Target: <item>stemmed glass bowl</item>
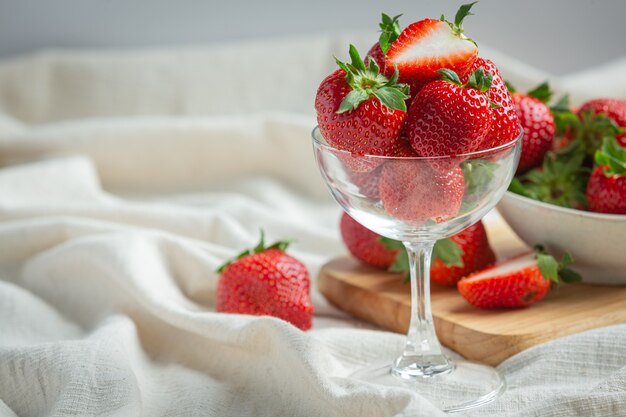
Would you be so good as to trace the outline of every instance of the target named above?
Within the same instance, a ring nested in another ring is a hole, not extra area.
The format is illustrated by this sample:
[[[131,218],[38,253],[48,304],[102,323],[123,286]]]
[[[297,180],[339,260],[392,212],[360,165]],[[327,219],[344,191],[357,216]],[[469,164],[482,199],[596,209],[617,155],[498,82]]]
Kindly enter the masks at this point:
[[[330,146],[317,127],[312,132],[315,157],[324,180],[334,198],[351,217],[369,229],[383,236],[403,242],[409,256],[411,295],[411,318],[404,351],[392,364],[356,372],[354,377],[371,382],[413,389],[445,411],[460,411],[478,406],[494,400],[504,389],[504,380],[495,369],[481,364],[462,360],[453,361],[445,355],[435,332],[430,301],[430,264],[433,247],[437,240],[449,237],[477,222],[501,199],[514,175],[519,159],[523,134],[522,128],[515,139],[493,148],[463,155],[431,157],[392,157],[355,154]]]

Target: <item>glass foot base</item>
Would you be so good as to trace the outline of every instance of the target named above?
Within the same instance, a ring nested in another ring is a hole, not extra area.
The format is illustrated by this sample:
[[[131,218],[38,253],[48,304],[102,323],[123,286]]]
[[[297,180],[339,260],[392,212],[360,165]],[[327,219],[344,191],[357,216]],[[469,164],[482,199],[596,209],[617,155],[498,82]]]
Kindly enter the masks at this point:
[[[438,407],[444,411],[449,412],[461,411],[481,406],[490,402],[497,398],[505,390],[505,381],[498,371],[491,367],[473,362],[460,360],[451,363],[452,367],[449,371],[428,376],[417,375],[409,378],[406,374],[400,375],[393,375],[391,366],[361,369],[350,377],[376,384],[412,389]]]

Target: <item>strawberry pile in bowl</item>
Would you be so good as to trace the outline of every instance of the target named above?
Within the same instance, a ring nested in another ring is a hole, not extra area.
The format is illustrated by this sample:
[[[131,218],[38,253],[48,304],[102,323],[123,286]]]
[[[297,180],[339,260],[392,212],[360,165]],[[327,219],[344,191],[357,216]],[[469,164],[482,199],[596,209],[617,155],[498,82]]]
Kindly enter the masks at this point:
[[[514,92],[512,95],[521,124],[525,131],[522,153],[515,179],[498,206],[498,210],[517,235],[529,245],[541,244],[556,255],[571,251],[575,261],[572,267],[582,275],[585,282],[612,285],[626,284],[626,262],[623,258],[623,238],[626,234],[626,100],[599,98],[587,101],[577,108],[571,106],[566,95],[549,107],[552,94],[545,83],[526,94]]]

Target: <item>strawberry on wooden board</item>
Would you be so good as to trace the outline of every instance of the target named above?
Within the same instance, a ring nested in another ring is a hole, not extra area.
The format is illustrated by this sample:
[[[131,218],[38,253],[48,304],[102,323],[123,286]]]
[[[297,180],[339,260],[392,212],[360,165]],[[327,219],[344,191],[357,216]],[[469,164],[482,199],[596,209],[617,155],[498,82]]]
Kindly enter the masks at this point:
[[[578,113],[581,118],[583,113],[589,112],[594,116],[601,114],[614,122],[619,127],[626,128],[626,100],[607,98],[599,98],[588,101],[581,106],[580,107]],[[626,130],[622,130],[617,136],[617,139],[621,146],[626,146]]]
[[[553,146],[555,135],[555,123],[554,118],[550,109],[546,103],[550,100],[552,94],[547,83],[543,83],[526,94],[519,93],[509,87],[515,107],[520,123],[524,130],[524,134],[520,159],[516,174],[523,173],[534,167],[541,165],[545,155]]]
[[[441,20],[429,19],[424,19],[407,26],[391,44],[385,55],[385,63],[387,68],[397,68],[400,73],[400,82],[408,84],[411,88],[411,97],[417,95],[423,86],[439,77],[438,70],[445,68],[452,70],[461,76],[468,73],[477,56],[478,49],[475,43],[464,35],[463,22],[464,18],[471,14],[470,10],[476,2],[460,6],[456,14],[454,23],[446,21],[442,15]]]
[[[484,72],[491,75],[492,82],[487,94],[491,103],[493,103],[492,110],[492,122],[489,131],[486,136],[483,148],[486,149],[496,147],[507,143],[516,138],[519,134],[519,122],[514,103],[506,84],[494,63],[490,60],[478,57],[470,69],[470,73],[475,71],[479,68],[483,68]],[[469,77],[461,77],[461,81],[466,83]]]
[[[580,281],[580,276],[566,267],[573,261],[571,257],[567,252],[559,263],[550,255],[546,254],[540,246],[536,252],[531,252],[519,255],[497,263],[487,268],[469,275],[458,282],[457,287],[462,296],[471,304],[479,308],[512,308],[528,306],[544,298],[553,283],[557,284],[561,281],[572,282]]]
[[[618,214],[626,214],[626,148],[619,145],[615,138],[607,137],[604,141],[602,148],[596,152],[595,161],[598,165],[593,172],[587,185],[586,193],[589,210],[596,212]]]
[[[379,193],[384,208],[391,216],[407,222],[420,224],[432,220],[438,223],[455,216],[460,209],[465,186],[463,170],[459,167],[443,170],[435,169],[424,163],[417,163],[412,160],[403,161],[399,159],[386,162],[382,169],[379,182]]]
[[[489,243],[486,231],[482,222],[480,221],[449,238],[438,240],[433,249],[430,272],[430,280],[438,285],[453,286],[462,278],[495,262],[495,255]],[[381,240],[388,250],[396,249],[400,252],[391,266],[390,270],[396,272],[409,271],[408,259],[402,243],[394,240],[382,237]]]
[[[469,75],[467,84],[462,84],[457,74],[449,69],[442,69],[438,72],[443,75],[443,79],[431,82],[423,88],[410,105],[407,117],[406,133],[413,148],[419,156],[425,157],[467,154],[481,149],[492,122],[492,109],[486,94],[492,82],[492,76],[480,68]]]
[[[337,63],[341,68],[323,80],[318,89],[315,101],[318,125],[322,136],[334,147],[360,155],[388,155],[394,148],[400,137],[406,114],[406,103],[408,87],[397,83],[397,71],[389,79],[379,72],[379,68],[374,60],[370,60],[366,68],[354,46],[350,45],[351,64],[346,64],[336,59]]]
[[[340,223],[340,230],[343,241],[350,252],[353,256],[369,265],[386,269],[392,265],[398,254],[405,250],[401,243],[399,248],[394,248],[388,249],[381,241],[381,236],[365,227],[350,217],[347,213],[343,213]]]
[[[309,296],[310,282],[308,270],[300,261],[285,253],[289,242],[278,242],[268,246],[265,245],[263,231],[259,243],[255,248],[244,251],[233,260],[226,263],[220,267],[218,271],[221,275],[218,282],[216,308],[218,312],[273,316],[284,320],[303,330],[309,329],[312,324],[313,307]]]

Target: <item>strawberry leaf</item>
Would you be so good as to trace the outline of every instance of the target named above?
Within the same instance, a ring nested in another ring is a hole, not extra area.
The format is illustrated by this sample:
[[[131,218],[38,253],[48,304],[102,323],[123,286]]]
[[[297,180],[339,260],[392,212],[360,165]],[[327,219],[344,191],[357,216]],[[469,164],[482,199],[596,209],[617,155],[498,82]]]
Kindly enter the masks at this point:
[[[266,246],[265,241],[265,234],[263,229],[260,229],[260,236],[259,243],[255,247],[251,249],[247,249],[241,252],[236,256],[228,260],[217,268],[216,272],[221,274],[228,266],[238,260],[247,256],[264,252],[270,249],[278,249],[285,252],[292,240],[278,241],[269,246]]]
[[[462,163],[461,166],[464,176],[467,196],[484,192],[495,176],[495,172],[498,168],[498,164],[487,160],[476,159],[472,160],[467,160]]]
[[[382,87],[373,92],[373,95],[379,99],[381,103],[391,110],[396,109],[403,111],[407,110],[406,104],[404,100],[408,98],[403,92],[391,87]]]
[[[570,283],[582,282],[582,276],[576,272],[570,269],[563,269],[559,271],[559,276],[563,282]]]
[[[459,34],[463,33],[464,29],[462,24],[464,19],[468,16],[473,15],[470,11],[474,4],[475,4],[479,1],[476,1],[471,3],[462,5],[458,10],[455,16],[455,20],[453,25],[451,25],[452,29],[453,29],[454,33]]]
[[[397,38],[400,35],[401,31],[399,23],[399,18],[403,15],[398,15],[392,18],[386,14],[382,13],[382,20],[379,26],[381,30],[381,34],[379,38],[379,44],[383,54],[387,54],[386,53],[391,45]]]
[[[626,175],[626,148],[620,146],[616,139],[613,137],[609,136],[604,138],[602,146],[595,154],[595,162],[599,165],[605,166],[604,171],[605,176],[608,177],[615,175]]]
[[[487,92],[491,86],[493,80],[493,76],[490,72],[485,72],[483,67],[480,67],[471,73],[470,73],[468,81],[465,86],[475,88],[481,92]]]
[[[552,92],[549,87],[547,80],[527,93],[527,95],[536,98],[545,103],[549,102],[552,96]]]
[[[462,84],[457,73],[454,71],[450,69],[444,68],[435,71],[442,75],[440,79],[450,82],[457,85],[461,86]]]
[[[400,241],[381,236],[378,240],[386,249],[390,250],[394,250],[405,249],[404,244]]]
[[[555,283],[559,283],[559,278],[558,269],[559,265],[553,256],[543,253],[537,253],[537,261],[539,269],[543,277]]]
[[[449,238],[447,239],[438,240],[435,244],[433,250],[433,259],[439,259],[443,261],[446,265],[451,266],[455,266],[460,267],[464,266],[462,257],[463,251],[459,245]]]
[[[345,96],[340,105],[337,113],[343,113],[347,111],[351,111],[357,108],[360,104],[368,99],[369,95],[365,91],[361,90],[352,90]]]
[[[358,70],[365,71],[366,69],[365,65],[358,52],[355,46],[351,44],[350,43],[349,50],[349,54],[351,58],[352,63],[351,61],[352,66]]]

